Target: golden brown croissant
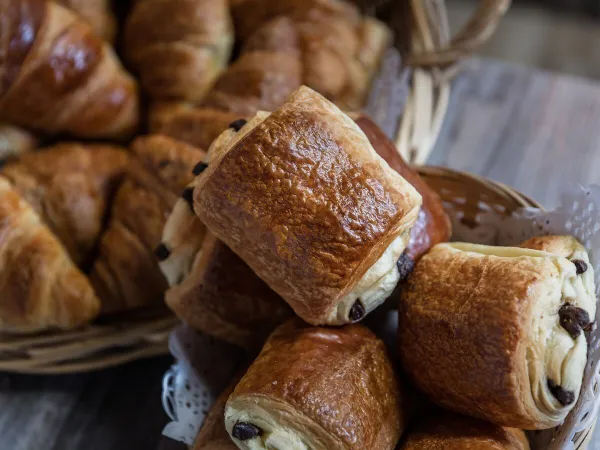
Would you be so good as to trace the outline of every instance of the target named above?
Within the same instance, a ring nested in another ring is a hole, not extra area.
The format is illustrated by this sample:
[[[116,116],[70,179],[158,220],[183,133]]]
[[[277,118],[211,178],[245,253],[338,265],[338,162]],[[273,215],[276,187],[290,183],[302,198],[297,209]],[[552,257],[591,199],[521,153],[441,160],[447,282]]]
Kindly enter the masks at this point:
[[[25,155],[16,161],[7,163],[2,170],[2,174],[10,181],[16,191],[25,198],[66,248],[74,261],[81,266],[89,261],[105,222],[109,203],[126,170],[129,159],[128,153],[118,147],[106,145],[87,145],[66,143],[56,145],[38,152]]]
[[[360,22],[360,14],[356,6],[349,3],[343,0],[288,0],[284,1],[278,0],[233,0],[230,1],[236,36],[243,42],[254,32],[268,21],[280,15],[301,14],[310,9],[317,9],[325,16],[332,18],[343,18],[357,24]]]
[[[4,75],[0,90],[0,119],[22,126],[36,129],[49,133],[66,132],[77,136],[100,138],[114,138],[126,136],[134,131],[138,122],[138,95],[135,81],[122,67],[109,45],[94,34],[89,25],[82,19],[67,9],[53,2],[38,0],[7,0],[0,3],[0,16],[3,20],[0,30],[0,52],[4,55],[0,63],[0,70]]]
[[[163,136],[154,135],[139,138],[134,141],[131,148],[138,161],[133,163],[128,178],[120,188],[112,205],[110,222],[100,241],[99,256],[94,265],[91,276],[92,283],[102,301],[103,311],[112,312],[127,309],[162,300],[162,294],[167,287],[167,283],[158,266],[158,261],[153,253],[160,242],[164,223],[173,206],[186,185],[193,178],[192,169],[197,162],[203,159],[205,152]]]
[[[262,51],[251,51],[243,54],[217,79],[213,88],[202,102],[202,106],[214,108],[238,114],[242,116],[253,115],[259,110],[272,111],[279,107],[291,93],[301,85],[302,70],[300,61],[297,55],[284,52]]]
[[[214,80],[227,65],[233,43],[232,27],[226,0],[138,0],[127,22],[125,42],[128,58],[140,74],[143,86],[153,99],[199,101],[211,86]]]
[[[6,123],[0,123],[0,165],[7,158],[20,155],[36,148],[38,141],[34,135],[23,129]]]
[[[363,105],[371,78],[378,65],[384,50],[391,44],[391,32],[384,24],[374,19],[363,21],[366,26],[358,25],[342,16],[328,16],[318,9],[313,9],[291,16],[281,16],[263,25],[245,42],[244,51],[273,51],[296,55],[300,59],[302,67],[302,84],[312,88],[344,109],[351,110],[358,109]]]
[[[523,431],[515,428],[503,427],[480,420],[443,411],[436,411],[409,432],[399,450],[527,450],[531,449]]]
[[[405,426],[402,393],[384,344],[369,330],[358,323],[339,328],[310,327],[298,319],[292,319],[276,329],[266,342],[261,352],[237,385],[227,402],[225,409],[225,423],[227,431],[241,449],[329,450],[333,449],[362,450],[370,449],[394,450]]]
[[[100,305],[87,279],[71,261],[66,251],[52,233],[42,222],[30,205],[12,188],[7,180],[0,176],[0,235],[2,239],[0,243],[0,329],[5,331],[30,332],[56,327],[66,329],[85,324],[97,315]]]
[[[97,35],[109,42],[114,42],[116,31],[116,20],[111,9],[110,0],[55,0],[59,3],[72,10],[78,14],[89,23]]]
[[[182,102],[155,104],[151,110],[150,127],[151,132],[166,135],[187,143],[195,147],[208,149],[213,141],[236,120],[240,118],[239,114],[219,110],[211,108],[198,107]]]

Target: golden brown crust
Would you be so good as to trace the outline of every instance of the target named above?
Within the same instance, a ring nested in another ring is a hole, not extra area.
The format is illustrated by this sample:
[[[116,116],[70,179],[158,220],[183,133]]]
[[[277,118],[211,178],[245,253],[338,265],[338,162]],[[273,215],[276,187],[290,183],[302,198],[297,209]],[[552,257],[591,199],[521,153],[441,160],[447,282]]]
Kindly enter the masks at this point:
[[[29,205],[22,199],[5,178],[0,177],[0,265],[0,328],[5,331],[24,332],[32,332],[52,328],[68,329],[83,325],[96,316],[99,310],[99,302],[86,278],[69,259],[66,251]]]
[[[233,43],[232,27],[226,0],[138,0],[127,21],[125,41],[128,58],[140,73],[142,85],[153,99],[178,100],[197,102],[203,97],[219,74],[227,65]]]
[[[170,308],[184,321],[196,329],[239,346],[251,349],[260,347],[270,332],[278,325],[293,314],[288,305],[259,278],[251,270],[239,257],[213,235],[209,233],[204,240],[199,260],[195,263],[190,275],[181,284],[174,286],[167,291],[166,301]]]
[[[242,117],[238,114],[211,108],[196,107],[183,103],[168,103],[154,105],[151,111],[150,122],[150,132],[166,135],[199,148],[208,149],[213,141],[224,131],[228,128],[230,123]]]
[[[246,403],[258,398],[264,405],[283,408],[293,416],[292,422],[299,426],[301,418],[308,420],[310,430],[304,429],[296,430],[306,438],[309,432],[318,434],[322,448],[369,449],[394,449],[404,428],[405,417],[402,409],[400,388],[384,345],[372,332],[362,325],[356,324],[340,328],[313,328],[294,318],[280,326],[269,338],[260,354],[236,387],[226,405],[226,426],[229,412]]]
[[[502,427],[476,419],[448,412],[438,411],[418,425],[413,431],[409,432],[399,450],[529,450],[530,446],[523,431],[515,428]]]
[[[541,412],[533,399],[529,376],[529,332],[533,319],[532,312],[546,278],[557,276],[557,266],[552,258],[517,258],[477,257],[471,252],[454,250],[446,244],[439,244],[421,258],[403,290],[399,310],[399,348],[405,370],[433,401],[447,408],[507,426],[529,429],[543,429],[556,425],[556,421]]]
[[[161,240],[162,231],[169,213],[186,185],[193,177],[192,170],[195,164],[204,158],[203,151],[163,136],[151,135],[138,138],[131,144],[131,150],[136,156],[137,164],[131,164],[129,176],[120,188],[112,204],[111,216],[107,229],[102,236],[99,248],[99,256],[95,263],[91,276],[91,280],[103,303],[103,311],[112,312],[136,307],[162,300],[162,295],[167,287],[167,283],[159,267],[154,252]]]
[[[116,31],[116,20],[111,9],[110,0],[57,0],[57,2],[77,13],[90,24],[96,34],[108,42],[114,42]]]
[[[3,74],[0,90],[0,118],[21,126],[34,128],[50,133],[66,132],[83,137],[122,137],[134,132],[138,122],[138,96],[135,81],[121,66],[116,56],[107,43],[98,38],[87,23],[70,11],[52,2],[37,0],[7,0],[0,5],[0,16],[4,19],[0,40],[5,47],[1,51],[5,56],[0,67]]]
[[[301,85],[301,65],[297,55],[281,52],[256,51],[255,52],[245,53],[231,65],[227,69],[216,81],[213,88],[202,102],[203,106],[227,111],[241,115],[254,115],[258,110],[272,111],[279,107],[292,92]]]
[[[308,88],[301,88],[289,98],[287,103],[255,128],[230,150],[220,155],[199,178],[194,194],[195,210],[207,227],[247,262],[250,267],[290,304],[297,314],[313,324],[326,323],[330,313],[395,239],[408,230],[417,216],[421,199],[414,189],[376,155],[366,138],[349,118],[342,114],[336,107]]]
[[[128,166],[129,156],[122,148],[108,145],[84,145],[72,143],[65,143],[56,145],[38,152],[24,155],[17,161],[7,163],[2,170],[2,174],[10,181],[16,191],[27,200],[67,249],[72,259],[79,265],[86,264],[92,255],[105,221],[110,201]]]
[[[418,174],[401,156],[394,145],[377,126],[371,119],[363,115],[354,120],[365,134],[379,155],[395,170],[403,177],[421,194],[423,201],[418,218],[411,231],[411,237],[406,249],[406,254],[416,261],[432,247],[438,243],[448,241],[451,234],[451,224],[449,218],[445,212],[440,198],[436,192],[428,186]]]
[[[237,0],[231,2],[231,11],[237,37],[243,42],[260,27],[270,20],[280,15],[301,14],[312,9],[318,9],[322,14],[332,18],[344,18],[354,23],[358,23],[360,19],[360,14],[356,6],[342,0],[289,0],[285,1],[271,0]]]

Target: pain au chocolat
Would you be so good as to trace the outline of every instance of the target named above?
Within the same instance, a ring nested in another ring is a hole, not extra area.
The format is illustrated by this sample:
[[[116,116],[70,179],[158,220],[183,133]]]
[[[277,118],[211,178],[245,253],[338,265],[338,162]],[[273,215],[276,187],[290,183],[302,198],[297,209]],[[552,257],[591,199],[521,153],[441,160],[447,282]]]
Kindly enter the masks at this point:
[[[496,247],[462,243],[438,244],[418,262],[404,290],[399,310],[399,347],[404,367],[416,383],[436,402],[450,409],[491,421],[500,425],[528,429],[552,428],[562,422],[578,398],[587,357],[587,344],[584,332],[592,326],[596,310],[594,279],[588,256],[582,245],[571,236],[548,236],[524,242],[520,247]]]
[[[276,329],[267,341],[261,352],[238,384],[228,400],[225,409],[225,426],[238,448],[252,450],[264,449],[291,450],[371,449],[390,450],[395,448],[405,424],[400,388],[384,345],[373,333],[360,323],[338,328],[312,327],[297,319],[292,319]]]
[[[235,252],[306,321],[314,325],[325,324],[339,325],[359,320],[389,297],[399,279],[397,261],[409,241],[411,229],[417,218],[422,199],[419,193],[378,155],[360,128],[333,104],[309,88],[301,87],[291,95],[283,106],[271,114],[260,113],[246,123],[216,152],[208,168],[197,177],[194,192],[194,210],[210,231]]]
[[[171,285],[165,296],[168,305],[181,319],[196,329],[239,346],[252,349],[261,347],[270,332],[293,313],[288,305],[231,250],[211,233],[206,231],[200,219],[195,215],[187,202],[181,198],[166,223],[162,239],[163,244],[169,251],[168,256],[160,264]],[[367,116],[359,116],[354,120],[365,133],[377,153],[394,169],[407,179],[423,197],[423,204],[417,221],[412,229],[410,241],[402,257],[416,258],[434,244],[447,239],[450,233],[449,221],[437,194],[422,181],[418,175],[403,159],[381,130]],[[244,120],[232,121],[230,127],[210,146],[206,161],[199,162],[195,171],[197,175],[206,170],[214,153],[225,147],[223,143],[238,136],[244,124]],[[194,189],[194,182],[189,188]]]

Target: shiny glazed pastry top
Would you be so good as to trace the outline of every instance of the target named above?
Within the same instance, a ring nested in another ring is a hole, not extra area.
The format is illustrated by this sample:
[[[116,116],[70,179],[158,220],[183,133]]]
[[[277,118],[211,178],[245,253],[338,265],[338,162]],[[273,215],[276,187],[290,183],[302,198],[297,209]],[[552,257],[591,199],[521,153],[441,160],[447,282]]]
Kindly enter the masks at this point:
[[[419,386],[435,401],[448,408],[504,425],[527,429],[543,429],[555,426],[562,422],[578,398],[587,357],[587,344],[584,332],[592,326],[596,310],[596,303],[593,273],[586,250],[571,236],[549,236],[527,241],[519,247],[494,247],[463,243],[439,244],[420,260],[408,282],[400,306],[399,343],[404,366]]]
[[[194,210],[209,229],[235,252],[306,321],[313,324],[343,324],[359,320],[381,303],[391,294],[399,279],[396,263],[407,243],[421,204],[421,195],[377,154],[364,134],[352,120],[331,103],[309,88],[301,87],[272,115],[259,114],[237,132],[222,139],[223,148],[217,151],[208,168],[197,178],[194,193]]]

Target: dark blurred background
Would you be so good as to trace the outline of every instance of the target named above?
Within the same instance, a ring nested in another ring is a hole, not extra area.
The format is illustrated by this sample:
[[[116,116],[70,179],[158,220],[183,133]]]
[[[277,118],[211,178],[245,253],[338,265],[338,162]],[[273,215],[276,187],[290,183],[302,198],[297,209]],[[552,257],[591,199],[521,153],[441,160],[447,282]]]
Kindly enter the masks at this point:
[[[483,56],[487,56],[546,69],[600,80],[600,0],[513,0],[513,5],[495,34],[479,53]],[[478,0],[447,0],[452,28],[455,29],[466,20],[476,4]]]

